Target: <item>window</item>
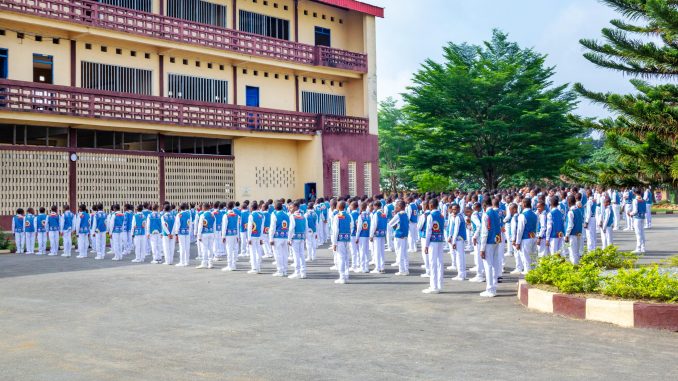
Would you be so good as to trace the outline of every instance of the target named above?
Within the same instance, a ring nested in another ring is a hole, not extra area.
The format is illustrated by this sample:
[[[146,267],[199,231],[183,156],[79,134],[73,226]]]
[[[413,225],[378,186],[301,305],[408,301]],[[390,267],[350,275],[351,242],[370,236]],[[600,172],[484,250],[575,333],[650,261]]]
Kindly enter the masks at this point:
[[[191,21],[223,27],[227,27],[227,8],[226,6],[200,0],[167,0],[167,15],[169,16]]]
[[[4,79],[8,78],[8,49],[0,49],[0,78],[4,78]]]
[[[33,82],[37,82],[51,84],[53,83],[53,57],[48,55],[37,54],[33,54]]]
[[[224,103],[228,103],[228,81],[198,77],[188,76],[170,73],[168,79],[169,84],[168,97],[186,99],[205,102]]]
[[[82,148],[94,148],[118,150],[147,151],[158,152],[158,136],[154,134],[145,134],[122,132],[83,130],[82,130],[77,131],[77,147]]]
[[[221,139],[195,138],[191,137],[165,136],[165,151],[171,153],[195,154],[200,155],[213,155],[228,156],[232,155],[232,144],[231,140]]]
[[[372,197],[372,163],[368,162],[364,162],[364,171],[363,169],[364,176],[364,195],[369,196],[367,197]]]
[[[140,11],[148,12],[152,12],[152,0],[98,0],[98,2],[105,4],[132,9]]]
[[[335,198],[341,196],[341,180],[340,161],[332,161],[332,194]]]
[[[0,124],[0,144],[19,145],[41,146],[58,147],[67,147],[69,132],[67,128],[56,128],[40,126]]]
[[[352,161],[348,163],[348,177],[349,195],[352,196],[357,196],[357,189],[356,166],[356,162]]]
[[[310,113],[336,115],[346,115],[346,103],[345,96],[340,96],[329,94],[318,93],[303,91],[302,94],[302,111]]]
[[[240,15],[239,29],[242,31],[285,40],[290,40],[289,29],[290,20],[286,20],[242,10],[240,10]]]
[[[152,70],[139,69],[84,61],[81,64],[81,87],[86,88],[118,92],[132,93],[146,95],[152,95]]]

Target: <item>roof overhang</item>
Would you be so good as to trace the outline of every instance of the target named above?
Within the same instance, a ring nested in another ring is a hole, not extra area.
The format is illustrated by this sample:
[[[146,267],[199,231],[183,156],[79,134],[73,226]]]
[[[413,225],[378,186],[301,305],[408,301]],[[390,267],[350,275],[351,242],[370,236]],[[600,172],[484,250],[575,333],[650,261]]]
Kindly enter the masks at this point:
[[[365,3],[355,0],[314,0],[318,2],[338,7],[371,15],[377,17],[384,18],[384,8],[379,7],[369,4]]]

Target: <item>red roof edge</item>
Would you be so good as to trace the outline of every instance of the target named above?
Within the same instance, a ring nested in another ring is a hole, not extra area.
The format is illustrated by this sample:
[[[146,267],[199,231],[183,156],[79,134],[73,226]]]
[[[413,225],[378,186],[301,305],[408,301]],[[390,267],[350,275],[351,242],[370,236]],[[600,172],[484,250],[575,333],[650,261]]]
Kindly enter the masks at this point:
[[[365,3],[355,0],[315,0],[318,2],[359,12],[382,18],[384,17],[384,8]]]

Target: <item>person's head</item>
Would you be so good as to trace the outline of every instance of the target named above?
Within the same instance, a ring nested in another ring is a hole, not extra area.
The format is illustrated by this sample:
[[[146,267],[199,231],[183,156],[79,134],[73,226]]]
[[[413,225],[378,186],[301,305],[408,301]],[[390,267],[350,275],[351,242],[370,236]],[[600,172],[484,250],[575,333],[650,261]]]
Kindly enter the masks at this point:
[[[120,211],[120,205],[118,204],[114,204],[113,206],[113,210],[116,212]]]
[[[568,206],[571,207],[575,206],[577,202],[577,199],[572,195],[571,195],[567,197]]]
[[[610,205],[611,205],[611,200],[609,196],[605,196],[603,199],[603,205],[606,207]]]
[[[641,197],[642,199],[643,190],[640,188],[636,188],[634,192],[637,197]]]
[[[468,207],[465,207],[464,212],[465,216],[470,217],[472,214],[473,213],[472,208]]]
[[[407,204],[405,201],[401,200],[397,202],[396,207],[396,211],[400,212],[401,211],[405,211]]]
[[[522,205],[523,209],[530,209],[531,207],[531,199],[529,198],[525,198],[524,200],[523,198]]]
[[[257,201],[253,201],[250,206],[250,210],[253,211],[251,212],[258,211],[259,207],[259,205]]]
[[[33,208],[31,207],[30,206],[27,210],[27,214],[34,214],[35,212]]]
[[[537,211],[540,213],[544,211],[545,209],[545,203],[542,201],[541,201],[537,203]]]
[[[55,205],[54,204],[51,208],[51,212],[56,213],[58,212],[58,207]]]
[[[366,211],[368,206],[368,202],[365,201],[360,204],[360,209],[362,212]]]
[[[233,210],[235,207],[235,203],[233,201],[229,201],[227,207],[229,210]]]
[[[23,208],[17,208],[16,213],[18,215],[24,215],[25,213]]]
[[[97,212],[98,210],[98,206],[97,204],[93,204],[92,207],[92,212]]]
[[[478,202],[474,202],[473,205],[473,211],[478,212],[481,210],[481,204]]]
[[[144,209],[144,205],[142,204],[138,204],[136,208],[137,213],[138,212],[142,212]]]
[[[518,210],[518,205],[515,203],[513,202],[509,204],[509,212],[512,214],[516,214]]]
[[[290,204],[290,211],[293,212],[299,211],[301,204],[299,201],[296,201]]]
[[[79,211],[81,212],[85,212],[87,211],[87,207],[86,204],[81,204],[79,207]]]
[[[336,202],[336,206],[339,211],[344,211],[346,208],[346,203],[345,201],[341,201],[337,203]]]
[[[202,204],[202,209],[203,211],[207,211],[209,210],[211,206],[209,202],[206,202]]]
[[[459,215],[460,207],[458,204],[454,203],[451,206],[451,210],[452,215],[456,216],[458,213]]]
[[[430,210],[434,210],[438,209],[439,205],[439,202],[437,198],[432,198],[434,199],[429,200],[428,205]]]
[[[152,210],[156,212],[159,211],[159,207],[160,208],[158,204],[154,204],[153,203]]]
[[[559,201],[558,197],[554,196],[553,195],[550,199],[550,204],[552,208],[557,208],[559,204]]]
[[[283,207],[283,206],[282,202],[278,201],[279,202],[276,202],[275,206],[275,210],[278,211],[282,211]]]
[[[70,206],[68,204],[64,204],[62,208],[62,209],[64,212],[69,211],[70,211]]]
[[[180,210],[185,211],[189,209],[189,204],[185,202],[180,204]]]
[[[171,207],[170,204],[165,204],[163,210],[164,208],[164,212],[169,213],[171,211]]]
[[[352,201],[349,208],[351,211],[359,209],[358,208],[358,202],[356,201]]]
[[[145,202],[142,205],[144,210],[145,209],[149,209],[150,205],[150,203],[149,202]]]

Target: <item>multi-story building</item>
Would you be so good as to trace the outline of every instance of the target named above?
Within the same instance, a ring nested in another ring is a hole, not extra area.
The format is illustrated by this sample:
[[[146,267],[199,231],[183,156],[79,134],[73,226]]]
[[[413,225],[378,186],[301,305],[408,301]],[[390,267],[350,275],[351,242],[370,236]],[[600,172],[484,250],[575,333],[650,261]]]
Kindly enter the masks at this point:
[[[383,17],[383,9],[353,0],[0,0],[0,215],[9,216],[18,207],[104,202],[183,201],[301,197],[308,195],[372,194],[378,190],[378,167],[375,38],[375,17]]]

